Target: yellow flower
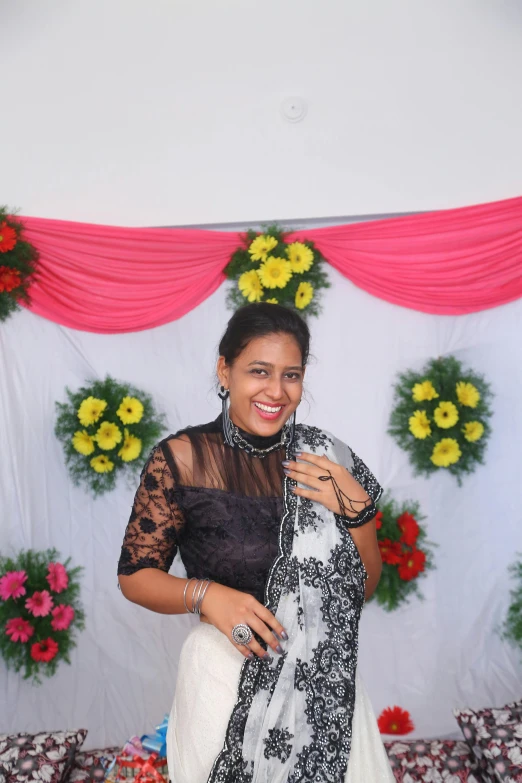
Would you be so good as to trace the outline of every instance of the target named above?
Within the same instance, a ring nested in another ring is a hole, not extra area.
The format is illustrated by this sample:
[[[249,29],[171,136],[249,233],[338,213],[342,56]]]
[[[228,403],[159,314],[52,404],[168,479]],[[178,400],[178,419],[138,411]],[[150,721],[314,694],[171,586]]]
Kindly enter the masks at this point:
[[[413,415],[409,419],[409,430],[417,439],[424,439],[431,434],[431,427],[426,412],[422,410],[416,410]]]
[[[91,425],[97,422],[102,415],[107,406],[107,402],[106,401],[90,396],[83,400],[78,410],[77,415],[80,422],[84,427]]]
[[[306,282],[301,282],[297,290],[295,298],[295,304],[298,309],[304,309],[312,300],[314,291],[313,287],[310,283]]]
[[[263,293],[263,289],[258,274],[256,270],[254,270],[245,272],[239,277],[238,286],[244,297],[248,299],[249,302],[257,302],[261,300]]]
[[[133,435],[125,428],[124,431],[124,439],[123,444],[117,455],[125,462],[129,462],[139,457],[142,447],[142,440]]]
[[[249,248],[249,252],[253,261],[265,261],[268,255],[268,253],[276,247],[278,243],[277,239],[268,235],[260,235],[253,240]]]
[[[459,418],[457,407],[451,402],[445,401],[439,403],[433,414],[435,422],[441,428],[446,429],[455,425]]]
[[[72,441],[73,446],[76,451],[84,455],[90,455],[95,449],[94,441],[92,437],[84,430],[75,432]]]
[[[100,426],[94,438],[97,442],[100,448],[104,450],[109,450],[113,448],[122,441],[122,435],[121,431],[116,424],[109,422],[103,422]]]
[[[484,432],[484,426],[481,422],[477,421],[472,421],[465,424],[463,428],[464,437],[470,442],[474,442],[480,439]]]
[[[444,438],[435,445],[431,456],[431,460],[437,467],[447,467],[457,462],[461,456],[461,451],[457,441],[452,438]]]
[[[422,382],[417,383],[413,386],[412,393],[413,400],[417,402],[428,400],[428,401],[439,397],[439,395],[430,380],[426,380]]]
[[[477,406],[481,396],[477,388],[473,384],[465,382],[458,382],[456,385],[456,391],[459,402],[463,405],[474,408]]]
[[[100,455],[95,457],[90,460],[90,464],[93,469],[98,473],[103,473],[112,471],[114,467],[114,463],[105,455]]]
[[[137,424],[142,418],[144,410],[144,407],[140,400],[134,397],[125,396],[123,399],[117,411],[117,415],[124,424]]]
[[[261,282],[266,288],[284,288],[292,276],[290,264],[286,259],[275,257],[268,257],[264,264],[262,264],[258,271]]]
[[[312,250],[301,242],[295,242],[288,246],[286,250],[292,272],[297,273],[302,273],[309,270],[313,264],[314,255]]]
[[[277,304],[279,303],[277,299],[275,298],[271,298],[266,300],[267,303]]]

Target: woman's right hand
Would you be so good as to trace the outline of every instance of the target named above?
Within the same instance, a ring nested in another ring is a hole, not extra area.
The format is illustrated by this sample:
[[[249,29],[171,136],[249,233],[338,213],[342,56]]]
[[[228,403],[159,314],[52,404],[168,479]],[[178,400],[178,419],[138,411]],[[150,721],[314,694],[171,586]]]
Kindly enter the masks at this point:
[[[284,653],[279,639],[275,637],[272,631],[282,640],[287,639],[286,631],[271,612],[252,596],[246,593],[212,582],[208,588],[201,607],[201,619],[210,623],[223,633],[238,650],[247,658],[252,658],[256,655],[266,660],[270,657],[268,652],[263,649],[253,636],[248,645],[237,645],[232,639],[232,630],[235,625],[243,623],[250,627],[277,654]]]

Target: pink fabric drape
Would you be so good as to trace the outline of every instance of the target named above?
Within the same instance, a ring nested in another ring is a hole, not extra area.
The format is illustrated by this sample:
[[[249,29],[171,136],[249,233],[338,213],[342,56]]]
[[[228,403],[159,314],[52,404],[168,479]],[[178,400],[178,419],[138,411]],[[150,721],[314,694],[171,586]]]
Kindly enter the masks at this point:
[[[237,233],[189,229],[121,228],[27,217],[22,217],[26,237],[40,252],[39,276],[31,288],[32,312],[72,328],[103,333],[136,331],[162,325],[187,313],[210,295],[224,280],[223,270],[242,237]],[[394,304],[433,314],[464,314],[504,304],[522,296],[522,197],[482,205],[382,220],[294,232],[289,238],[313,240],[328,262],[359,287]]]

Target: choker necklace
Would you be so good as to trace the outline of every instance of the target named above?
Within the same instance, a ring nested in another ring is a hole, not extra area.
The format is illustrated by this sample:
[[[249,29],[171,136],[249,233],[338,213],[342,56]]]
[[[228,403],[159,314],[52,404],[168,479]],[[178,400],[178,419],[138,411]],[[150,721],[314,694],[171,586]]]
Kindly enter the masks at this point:
[[[243,450],[257,457],[262,458],[273,452],[286,446],[290,438],[289,429],[285,426],[280,434],[281,436],[279,440],[268,447],[262,448],[256,447],[243,436],[248,434],[242,431],[230,420],[230,433],[233,443]],[[258,440],[262,440],[262,436],[253,436],[258,438]],[[270,441],[270,438],[265,439]]]

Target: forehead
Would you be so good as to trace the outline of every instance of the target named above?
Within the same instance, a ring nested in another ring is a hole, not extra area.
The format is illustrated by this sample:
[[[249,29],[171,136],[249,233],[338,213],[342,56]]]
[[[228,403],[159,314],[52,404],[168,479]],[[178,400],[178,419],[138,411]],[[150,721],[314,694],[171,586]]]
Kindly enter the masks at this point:
[[[283,333],[276,333],[252,339],[239,355],[238,360],[245,363],[250,363],[256,361],[267,362],[274,365],[280,365],[284,366],[293,365],[301,366],[302,362],[301,350],[295,338],[291,335]]]

